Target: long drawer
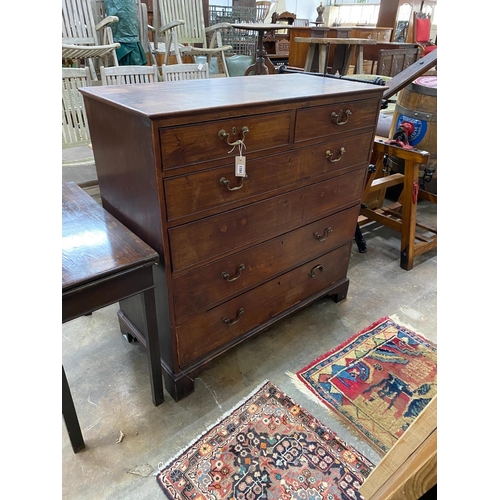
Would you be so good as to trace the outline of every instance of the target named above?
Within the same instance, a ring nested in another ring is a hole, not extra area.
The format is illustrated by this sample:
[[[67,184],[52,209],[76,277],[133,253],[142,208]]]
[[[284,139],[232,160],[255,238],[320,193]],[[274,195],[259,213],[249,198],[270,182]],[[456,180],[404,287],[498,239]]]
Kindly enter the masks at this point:
[[[290,128],[292,121],[292,112],[282,112],[269,115],[256,115],[239,118],[234,118],[191,125],[160,129],[160,136],[163,170],[173,169],[195,163],[222,158],[228,158],[232,146],[228,143],[233,143],[239,140],[243,140],[246,147],[244,151],[255,152],[289,144]],[[238,152],[237,146],[233,153],[233,158]],[[222,133],[228,133],[227,137]]]
[[[359,202],[364,182],[366,169],[363,168],[299,189],[236,209],[191,223],[169,229],[169,234],[172,271],[181,270],[232,252],[249,244],[262,242],[267,238],[273,237],[305,224],[333,211]]]
[[[322,106],[299,109],[297,111],[294,142],[298,143],[304,141],[321,137],[344,133],[368,128],[371,132],[375,124],[374,117],[378,115],[378,109],[379,103],[378,99],[368,99],[370,100],[351,101]]]
[[[338,172],[346,168],[370,161],[367,156],[372,140],[372,131],[364,134],[352,136],[319,144],[313,148],[301,148],[294,151],[247,160],[246,167],[247,178],[235,177],[234,158],[227,165],[186,175],[164,179],[164,188],[168,202],[167,215],[169,220],[175,220],[181,217],[217,207],[223,208],[225,204],[242,201],[242,203],[250,197],[271,191],[322,175]]]
[[[225,303],[207,312],[202,312],[176,328],[178,357],[181,368],[243,335],[250,330],[269,321],[286,310],[346,277],[351,245],[350,243],[305,264]]]
[[[206,309],[210,306],[244,290],[257,285],[299,264],[353,240],[353,226],[354,228],[360,209],[356,206],[319,220],[244,251],[237,253],[173,279],[173,290],[175,317],[177,322],[201,309]]]

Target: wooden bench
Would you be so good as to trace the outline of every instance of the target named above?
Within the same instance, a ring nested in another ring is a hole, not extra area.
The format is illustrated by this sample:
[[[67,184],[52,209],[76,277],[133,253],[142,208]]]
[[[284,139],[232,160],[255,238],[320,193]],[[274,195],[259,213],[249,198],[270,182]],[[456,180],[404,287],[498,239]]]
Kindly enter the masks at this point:
[[[304,70],[310,73],[316,53],[318,53],[318,70],[321,74],[326,71],[327,49],[330,45],[335,46],[341,45],[347,47],[341,71],[341,75],[347,75],[349,68],[349,63],[356,53],[356,73],[363,73],[363,45],[376,45],[377,41],[373,39],[355,38],[333,38],[295,37],[295,42],[302,43],[308,43],[309,45],[305,66]]]

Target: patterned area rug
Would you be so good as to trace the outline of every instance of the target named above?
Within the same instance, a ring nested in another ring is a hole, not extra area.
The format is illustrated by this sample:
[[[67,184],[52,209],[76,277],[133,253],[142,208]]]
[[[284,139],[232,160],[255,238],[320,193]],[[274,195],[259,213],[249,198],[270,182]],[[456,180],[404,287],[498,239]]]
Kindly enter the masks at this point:
[[[436,345],[410,329],[399,324],[389,317],[385,317],[358,333],[335,349],[323,355],[296,374],[299,380],[324,404],[346,420],[350,425],[364,436],[376,450],[385,454],[395,443],[437,392],[437,349]]]
[[[161,470],[157,476],[158,483],[169,499],[186,499],[269,500],[302,499],[308,500],[363,499],[357,490],[374,467],[372,463],[357,451],[348,445],[270,382],[266,382],[244,402],[182,452]]]

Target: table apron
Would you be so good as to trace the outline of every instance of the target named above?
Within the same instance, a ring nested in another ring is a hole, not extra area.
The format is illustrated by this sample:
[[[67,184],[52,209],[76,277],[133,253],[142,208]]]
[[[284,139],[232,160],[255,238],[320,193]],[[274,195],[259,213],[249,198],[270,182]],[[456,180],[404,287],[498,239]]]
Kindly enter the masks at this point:
[[[72,289],[66,290],[62,295],[62,322],[64,323],[97,310],[145,291],[154,288],[154,282],[152,269],[152,265],[145,267],[141,267],[85,284]]]

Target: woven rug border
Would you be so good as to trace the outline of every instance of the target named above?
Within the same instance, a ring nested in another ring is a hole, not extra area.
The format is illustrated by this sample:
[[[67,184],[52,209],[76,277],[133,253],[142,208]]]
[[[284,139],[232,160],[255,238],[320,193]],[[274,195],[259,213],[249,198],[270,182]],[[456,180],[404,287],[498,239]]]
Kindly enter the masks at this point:
[[[342,439],[340,436],[318,419],[305,407],[299,404],[284,391],[272,382],[266,379],[253,390],[247,396],[243,398],[229,410],[227,411],[195,438],[191,441],[166,462],[160,462],[155,477],[156,481],[159,481],[159,477],[168,467],[172,466],[175,461],[180,459],[184,453],[188,452],[191,447],[201,440],[218,426],[222,423],[241,407],[246,404],[268,385],[270,385],[274,387],[283,394],[283,396],[298,406],[308,415],[325,429],[335,441],[346,449],[355,453],[356,457],[372,470],[375,468],[375,464],[362,453]],[[361,482],[365,481],[357,470],[349,463],[343,463],[344,467]],[[169,495],[164,491],[165,494]]]
[[[396,315],[382,317],[365,328],[355,333],[343,342],[327,352],[320,355],[306,366],[302,368],[294,374],[289,375],[300,384],[300,388],[296,382],[296,387],[303,392],[303,388],[307,390],[307,394],[312,396],[310,399],[315,401],[315,403],[325,408],[344,425],[346,429],[356,434],[366,442],[368,437],[369,443],[382,457],[388,452],[383,443],[378,440],[377,437],[370,433],[369,437],[360,429],[355,425],[339,410],[318,395],[312,386],[303,378],[302,373],[307,371],[320,361],[343,349],[357,338],[369,332],[388,320],[392,321],[400,327],[408,330],[412,333],[421,337],[433,348],[437,348],[437,344],[432,341],[412,327],[400,321]]]
[[[192,440],[165,463],[160,462],[155,476],[158,476],[184,453],[218,425],[220,424],[241,406],[248,402],[251,398],[270,382],[267,378],[266,380],[259,385],[250,393],[243,398],[230,409],[223,414],[218,419]]]

